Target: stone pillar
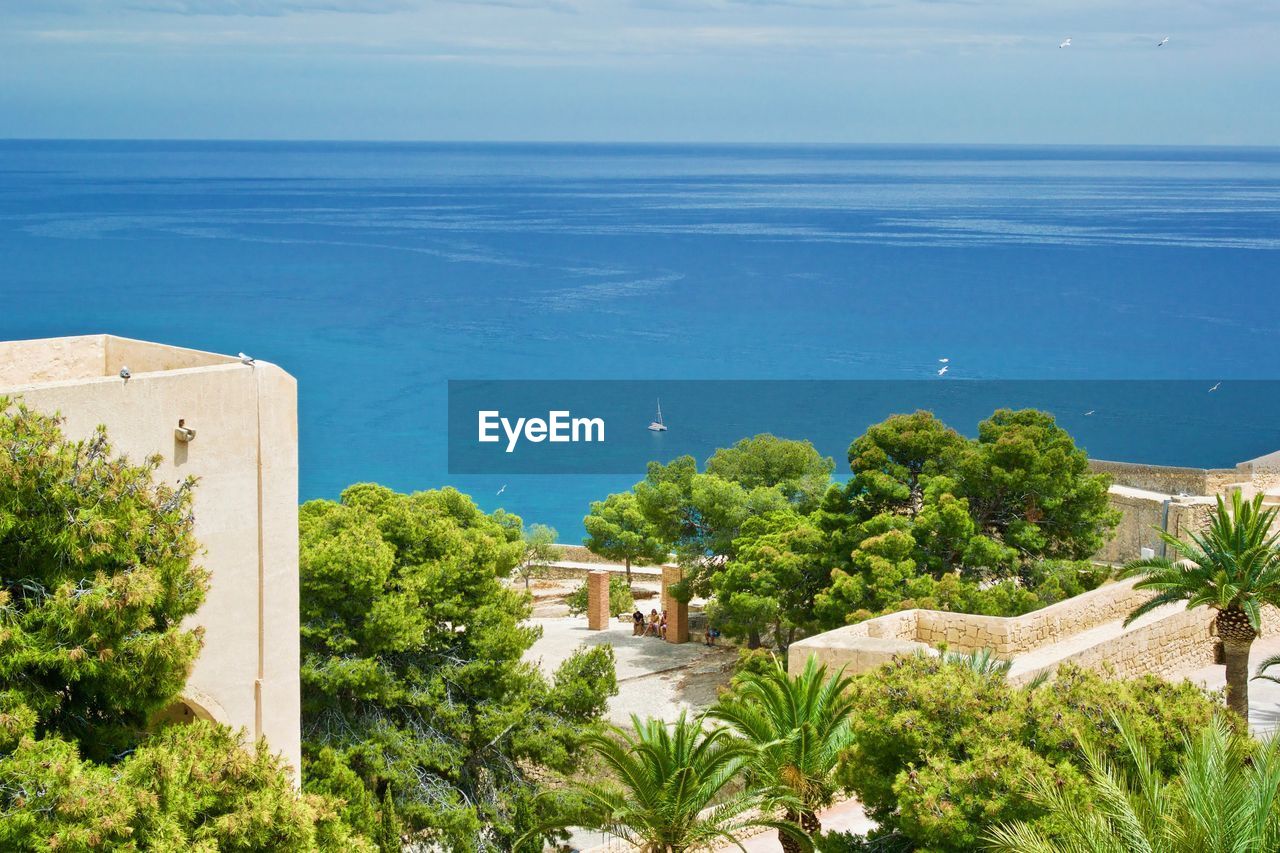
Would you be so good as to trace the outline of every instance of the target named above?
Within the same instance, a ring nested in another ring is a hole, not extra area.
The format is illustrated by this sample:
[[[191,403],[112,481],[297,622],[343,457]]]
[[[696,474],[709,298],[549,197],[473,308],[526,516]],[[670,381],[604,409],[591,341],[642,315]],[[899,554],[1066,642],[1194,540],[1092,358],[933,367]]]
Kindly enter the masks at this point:
[[[688,612],[688,603],[679,601],[671,595],[669,588],[683,580],[683,571],[679,566],[663,565],[662,570],[661,609],[666,610],[667,617],[666,641],[670,643],[684,643],[689,641]]]
[[[609,588],[610,572],[597,570],[589,572],[587,580],[588,600],[588,626],[590,630],[607,630],[611,618]]]

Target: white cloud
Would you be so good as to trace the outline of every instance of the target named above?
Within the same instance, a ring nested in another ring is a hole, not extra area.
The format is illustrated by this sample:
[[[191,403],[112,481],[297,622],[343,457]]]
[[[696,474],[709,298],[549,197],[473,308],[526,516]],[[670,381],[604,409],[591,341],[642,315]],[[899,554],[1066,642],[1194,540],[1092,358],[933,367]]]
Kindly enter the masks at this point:
[[[420,10],[435,5],[453,5],[484,6],[517,9],[541,9],[557,11],[577,11],[580,7],[571,0],[5,0],[4,10],[12,13],[74,15],[84,16],[95,15],[147,14],[185,16],[266,17],[311,14],[385,15]]]

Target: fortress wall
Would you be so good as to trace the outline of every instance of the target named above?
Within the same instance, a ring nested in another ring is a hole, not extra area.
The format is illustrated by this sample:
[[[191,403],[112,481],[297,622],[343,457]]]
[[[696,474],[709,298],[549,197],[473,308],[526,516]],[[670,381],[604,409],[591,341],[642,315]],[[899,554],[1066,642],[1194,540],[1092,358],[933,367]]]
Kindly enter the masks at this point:
[[[1280,494],[1280,451],[1241,464],[1240,468],[1247,474],[1240,479],[1249,480],[1259,489],[1272,494]]]
[[[88,335],[63,338],[0,342],[0,386],[14,386],[53,381],[61,381],[102,377],[105,371],[106,335]]]
[[[1164,502],[1159,499],[1120,493],[1113,489],[1110,495],[1111,506],[1121,511],[1121,518],[1113,534],[1104,547],[1095,555],[1095,559],[1108,563],[1119,564],[1138,558],[1143,548],[1151,548],[1158,553],[1160,540],[1157,530],[1161,528],[1164,521]]]
[[[1150,595],[1133,589],[1133,581],[1123,581],[1107,585],[1059,603],[1016,617],[999,617],[930,610],[913,610],[916,631],[912,634],[901,630],[901,625],[885,631],[876,624],[891,617],[881,617],[862,623],[866,628],[866,636],[890,636],[894,639],[937,645],[945,643],[949,651],[970,653],[989,648],[1001,657],[1015,656],[1052,643],[1107,622],[1121,619]]]
[[[64,416],[63,432],[71,439],[88,438],[98,425],[105,425],[114,450],[138,462],[154,454],[162,457],[155,478],[174,485],[189,476],[199,479],[193,494],[194,534],[202,548],[198,561],[211,574],[205,602],[187,624],[205,628],[204,644],[181,697],[186,707],[172,709],[177,718],[203,717],[244,730],[252,743],[262,737],[295,768],[300,767],[297,396],[295,379],[266,361],[247,367],[234,358],[103,336],[86,337],[0,344],[0,396],[9,395],[35,410]],[[191,442],[180,441],[174,431],[180,420],[197,433]],[[113,361],[128,357],[133,377],[125,382]]]
[[[1190,611],[1177,610],[1160,619],[1106,639],[1098,643],[1035,668],[1022,671],[1009,678],[1012,683],[1027,683],[1043,673],[1050,673],[1063,663],[1069,662],[1086,669],[1105,672],[1116,678],[1132,678],[1147,674],[1168,678],[1215,663],[1215,645],[1212,633],[1212,614],[1206,607]]]
[[[1164,466],[1090,459],[1089,464],[1093,472],[1110,474],[1113,484],[1173,495],[1181,494],[1198,495],[1211,494],[1207,490],[1210,479],[1217,481],[1223,477],[1229,477],[1228,482],[1234,482],[1237,475],[1236,469],[1203,469],[1186,467]]]

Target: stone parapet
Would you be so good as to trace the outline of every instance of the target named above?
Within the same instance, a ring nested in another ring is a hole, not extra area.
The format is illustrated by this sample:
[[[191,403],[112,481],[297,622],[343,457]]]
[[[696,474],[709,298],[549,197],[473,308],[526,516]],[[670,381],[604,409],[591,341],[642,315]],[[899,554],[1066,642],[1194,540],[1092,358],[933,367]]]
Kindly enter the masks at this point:
[[[1012,661],[1010,681],[1024,683],[1069,661],[1090,669],[1103,670],[1124,678],[1150,673],[1166,677],[1208,665],[1214,662],[1213,612],[1206,607],[1188,611],[1175,603],[1126,627],[1122,623],[1128,614],[1151,597],[1152,593],[1134,589],[1135,579],[1107,585],[1043,609],[1017,617],[993,617],[920,609],[897,612],[794,642],[787,656],[791,673],[800,672],[811,654],[831,669],[843,667],[848,675],[870,671],[897,655],[924,652],[934,654],[944,644],[948,651],[972,653],[987,649],[1000,658]],[[1280,631],[1280,611],[1264,607],[1263,635]]]

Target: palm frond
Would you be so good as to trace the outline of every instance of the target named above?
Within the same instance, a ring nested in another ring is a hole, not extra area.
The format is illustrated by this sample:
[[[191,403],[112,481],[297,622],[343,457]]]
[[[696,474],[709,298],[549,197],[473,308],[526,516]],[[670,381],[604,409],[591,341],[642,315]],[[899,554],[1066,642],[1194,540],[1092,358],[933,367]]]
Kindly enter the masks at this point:
[[[791,678],[777,659],[766,671],[741,675],[733,691],[710,709],[707,715],[730,726],[737,737],[755,749],[747,768],[750,778],[799,798],[801,811],[812,811],[829,801],[834,791],[833,775],[841,754],[852,742],[853,699],[849,690],[852,679],[844,675],[843,669],[832,675],[811,655],[801,673]]]
[[[1223,717],[1217,717],[1197,733],[1185,737],[1181,764],[1172,779],[1164,780],[1129,720],[1113,718],[1121,734],[1123,769],[1086,740],[1082,748],[1090,785],[1086,803],[1078,794],[1042,778],[1028,780],[1028,795],[1049,813],[1062,835],[1049,836],[1037,825],[1022,823],[995,828],[987,838],[994,849],[1027,853],[1179,853],[1183,851],[1219,851],[1229,853],[1280,849],[1280,740],[1259,744],[1233,730]]]

